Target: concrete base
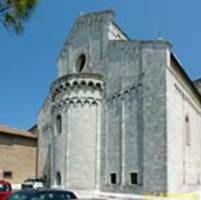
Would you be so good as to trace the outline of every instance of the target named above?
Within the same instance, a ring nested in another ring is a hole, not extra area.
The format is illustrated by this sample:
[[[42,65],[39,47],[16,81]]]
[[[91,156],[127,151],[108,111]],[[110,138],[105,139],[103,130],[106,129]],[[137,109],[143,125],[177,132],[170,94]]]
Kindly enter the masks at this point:
[[[78,198],[83,199],[94,199],[98,200],[96,199],[110,200],[114,199],[125,200],[146,200],[147,198],[143,195],[126,194],[118,193],[112,193],[96,191],[91,191],[75,190],[70,190],[72,191],[76,194]]]

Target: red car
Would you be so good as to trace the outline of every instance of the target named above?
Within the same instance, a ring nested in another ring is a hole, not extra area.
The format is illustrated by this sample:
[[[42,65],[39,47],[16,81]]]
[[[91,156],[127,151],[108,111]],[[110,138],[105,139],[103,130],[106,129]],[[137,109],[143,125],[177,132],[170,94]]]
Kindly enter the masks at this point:
[[[4,200],[9,196],[12,194],[12,188],[10,183],[6,181],[2,180],[0,180],[0,200]]]

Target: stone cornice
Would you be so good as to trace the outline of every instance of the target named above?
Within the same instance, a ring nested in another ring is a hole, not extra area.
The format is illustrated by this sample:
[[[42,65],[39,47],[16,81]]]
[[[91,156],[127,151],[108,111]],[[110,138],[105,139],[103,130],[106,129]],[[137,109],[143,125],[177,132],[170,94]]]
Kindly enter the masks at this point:
[[[99,103],[101,99],[90,97],[78,97],[74,96],[76,97],[72,97],[70,98],[68,97],[60,100],[54,103],[53,104],[53,108],[64,108],[64,106],[73,106],[75,108],[79,106],[83,107],[84,106],[88,105],[90,107],[96,105],[98,105],[98,101]]]
[[[130,85],[129,87],[123,88],[122,87],[121,91],[114,92],[114,93],[107,96],[106,100],[108,103],[112,103],[113,101],[122,100],[127,96],[130,95],[134,94],[132,93],[138,90],[138,88],[142,86],[142,83],[138,83],[136,84]]]
[[[64,91],[73,91],[76,89],[83,90],[81,89],[86,90],[90,89],[102,91],[103,89],[103,76],[98,74],[85,73],[81,73],[79,74],[69,74],[65,76],[61,77],[53,82],[50,89],[50,92],[53,102],[56,96]]]

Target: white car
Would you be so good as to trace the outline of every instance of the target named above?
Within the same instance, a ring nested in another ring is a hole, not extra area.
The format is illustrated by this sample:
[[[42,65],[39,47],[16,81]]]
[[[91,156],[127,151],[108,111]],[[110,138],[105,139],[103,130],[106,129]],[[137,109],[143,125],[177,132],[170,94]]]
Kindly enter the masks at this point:
[[[44,185],[42,179],[36,178],[31,178],[27,179],[22,183],[21,188],[22,189],[24,190],[29,189],[36,189],[43,188]]]

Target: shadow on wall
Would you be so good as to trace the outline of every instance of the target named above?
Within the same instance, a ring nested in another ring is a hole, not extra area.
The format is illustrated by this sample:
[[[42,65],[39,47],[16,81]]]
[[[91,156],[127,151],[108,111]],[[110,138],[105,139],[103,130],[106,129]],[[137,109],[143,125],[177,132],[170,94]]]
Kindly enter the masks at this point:
[[[43,176],[42,177],[44,183],[44,187],[48,187],[49,188],[51,184],[50,176],[51,174],[50,162],[51,158],[50,160],[51,152],[50,154],[51,148],[51,147],[49,144],[48,147],[47,155],[46,155],[44,167],[42,171]]]

